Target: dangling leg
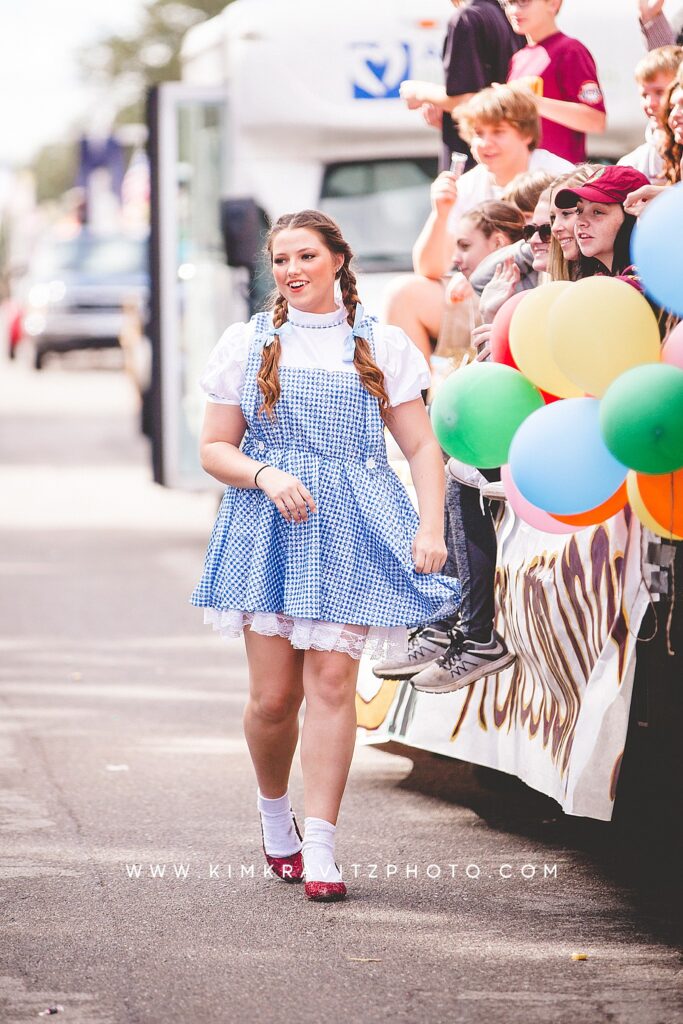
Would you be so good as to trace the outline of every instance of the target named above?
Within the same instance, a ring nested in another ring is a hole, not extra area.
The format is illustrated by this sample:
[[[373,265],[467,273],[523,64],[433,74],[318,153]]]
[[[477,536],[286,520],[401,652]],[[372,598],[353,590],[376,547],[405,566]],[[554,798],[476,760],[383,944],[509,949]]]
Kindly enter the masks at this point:
[[[345,653],[308,650],[305,655],[303,678],[306,706],[302,735],[301,754],[306,815],[303,852],[306,876],[306,896],[318,900],[341,899],[347,892],[335,862],[334,845],[337,818],[354,750],[357,726],[355,700],[359,662]]]
[[[303,698],[303,653],[293,649],[287,639],[280,637],[266,637],[245,628],[245,639],[249,664],[250,692],[244,715],[244,730],[258,781],[257,806],[260,813],[265,856],[276,874],[289,881],[301,878],[303,867],[300,852],[302,844],[292,812],[288,790],[288,783],[298,736],[298,714]]]

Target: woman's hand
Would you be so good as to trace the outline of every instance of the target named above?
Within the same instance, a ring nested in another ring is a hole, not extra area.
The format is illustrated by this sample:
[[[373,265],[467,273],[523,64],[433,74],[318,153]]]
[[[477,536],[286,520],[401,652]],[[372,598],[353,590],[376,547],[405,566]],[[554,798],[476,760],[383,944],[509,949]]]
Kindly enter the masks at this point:
[[[485,322],[491,323],[495,315],[505,302],[513,295],[520,281],[521,275],[520,270],[511,255],[497,265],[493,276],[482,292],[480,299],[480,315]]]
[[[628,194],[623,205],[624,212],[636,217],[640,216],[650,201],[660,195],[667,185],[651,185],[645,185]]]
[[[426,574],[437,572],[442,569],[447,557],[447,551],[443,534],[429,531],[420,526],[415,536],[412,546],[412,554],[416,572]]]
[[[257,486],[261,489],[276,506],[283,518],[289,522],[306,522],[310,513],[316,513],[316,507],[313,497],[298,478],[275,467],[267,465],[259,474]]]
[[[490,340],[492,331],[492,324],[481,324],[472,331],[471,338],[471,344],[478,350],[474,360],[481,362],[490,360],[491,350]]]
[[[457,184],[457,176],[449,171],[442,171],[432,184],[430,192],[432,208],[437,215],[444,216],[448,214],[456,202],[458,193]]]

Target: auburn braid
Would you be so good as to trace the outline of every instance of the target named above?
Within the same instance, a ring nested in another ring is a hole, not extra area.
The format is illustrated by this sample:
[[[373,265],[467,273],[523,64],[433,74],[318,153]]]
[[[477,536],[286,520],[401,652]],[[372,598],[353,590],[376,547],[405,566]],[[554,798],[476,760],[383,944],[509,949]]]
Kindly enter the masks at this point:
[[[257,382],[263,396],[263,401],[259,409],[259,415],[265,413],[270,419],[274,419],[274,407],[279,399],[281,391],[279,375],[279,362],[281,351],[281,345],[279,336],[276,332],[273,342],[262,350],[261,364],[257,377]],[[288,314],[288,307],[287,300],[278,293],[273,310],[273,326],[278,329],[286,322]]]
[[[389,400],[385,386],[382,372],[373,360],[369,342],[364,338],[356,338],[354,356],[354,364],[359,375],[362,385],[369,394],[378,399],[381,411],[386,411],[389,407]],[[355,276],[349,265],[349,259],[346,257],[339,276],[342,300],[347,311],[349,325],[353,326],[357,306],[360,301],[357,291],[357,284]]]
[[[304,210],[297,213],[283,215],[271,226],[265,250],[272,260],[275,237],[281,230],[305,228],[316,233],[329,252],[342,257],[344,262],[337,274],[349,324],[353,326],[356,310],[359,300],[355,275],[350,267],[353,253],[338,224],[331,217],[318,210]],[[281,350],[280,338],[276,332],[274,342],[268,347],[264,347],[257,379],[263,398],[259,411],[274,419],[274,407],[281,393],[278,369]],[[354,361],[362,386],[374,397],[378,399],[382,414],[389,408],[389,400],[385,387],[383,374],[374,361],[368,340],[356,338]],[[286,322],[288,314],[287,300],[277,292],[273,307],[273,324],[276,330]]]

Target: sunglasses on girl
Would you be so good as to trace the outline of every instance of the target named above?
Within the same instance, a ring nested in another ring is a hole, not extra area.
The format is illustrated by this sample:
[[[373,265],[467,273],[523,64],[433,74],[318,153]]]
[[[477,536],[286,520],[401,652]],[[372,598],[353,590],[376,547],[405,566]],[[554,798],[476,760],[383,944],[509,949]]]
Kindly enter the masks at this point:
[[[529,242],[535,234],[538,234],[541,241],[544,244],[550,241],[551,235],[551,227],[549,223],[538,225],[532,223],[526,225],[523,229],[522,234],[525,241]]]

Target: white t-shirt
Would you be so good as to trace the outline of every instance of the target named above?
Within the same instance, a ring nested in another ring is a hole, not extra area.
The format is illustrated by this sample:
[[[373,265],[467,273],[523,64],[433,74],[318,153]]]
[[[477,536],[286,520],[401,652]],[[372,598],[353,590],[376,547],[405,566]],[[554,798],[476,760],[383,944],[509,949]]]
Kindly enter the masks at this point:
[[[484,164],[480,164],[464,174],[458,181],[458,197],[449,215],[448,229],[452,234],[456,233],[458,220],[476,206],[483,202],[491,200],[500,200],[507,186],[501,186],[497,184],[493,175]],[[530,154],[527,172],[545,171],[555,176],[573,171],[575,166],[565,159],[543,149],[534,149]]]
[[[293,327],[281,336],[280,366],[316,368],[357,372],[353,363],[343,361],[344,342],[350,331],[345,308],[340,305],[332,313],[318,314],[306,313],[289,306],[289,320]],[[424,356],[406,334],[397,326],[375,325],[374,335],[375,361],[383,373],[390,405],[395,406],[421,396],[421,392],[430,386],[430,371]],[[252,332],[248,324],[240,322],[228,328],[214,347],[199,384],[212,403],[240,405]]]

